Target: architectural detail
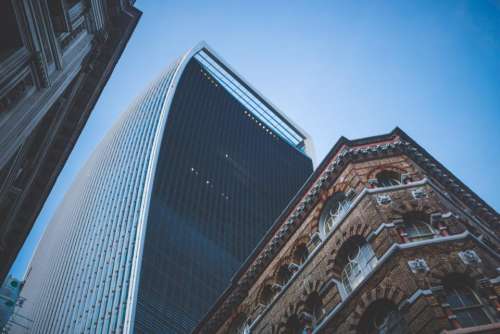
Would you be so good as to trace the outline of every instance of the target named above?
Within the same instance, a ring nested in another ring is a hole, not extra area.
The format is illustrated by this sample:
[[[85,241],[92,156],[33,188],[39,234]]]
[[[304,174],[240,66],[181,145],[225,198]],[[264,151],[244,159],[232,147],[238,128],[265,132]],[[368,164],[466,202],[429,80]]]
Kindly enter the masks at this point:
[[[401,174],[401,183],[403,184],[407,184],[405,183],[411,182],[411,178],[410,174],[406,173],[402,173],[404,174]]]
[[[470,249],[458,253],[458,255],[463,262],[468,265],[470,264],[472,265],[476,265],[482,262],[480,258],[474,250]]]
[[[424,273],[430,270],[429,269],[425,260],[420,258],[421,259],[417,259],[408,261],[408,264],[410,268],[413,273]]]
[[[390,195],[384,194],[380,195],[377,195],[377,201],[379,205],[385,205],[390,203],[391,202],[391,198]]]
[[[425,191],[422,188],[418,188],[412,191],[412,196],[413,194],[414,199],[420,199],[425,197],[426,195]]]
[[[229,67],[205,43],[201,43],[180,58],[148,88],[122,116],[95,151],[77,178],[47,229],[34,256],[23,292],[26,302],[23,315],[33,320],[30,333],[90,332],[105,333],[188,333],[223,291],[233,275],[312,171],[312,162],[308,155],[308,137]],[[292,276],[287,262],[275,269],[280,281],[273,281],[259,289],[252,311],[257,312],[273,302],[275,296],[283,292]],[[270,254],[284,245],[278,241],[269,245],[259,261],[266,262]],[[300,266],[307,257],[307,248],[298,247],[293,262]],[[244,321],[239,313],[232,319],[234,327],[244,330]],[[237,294],[230,298],[233,302],[242,296]]]
[[[80,133],[138,21],[141,14],[134,6],[135,0],[1,0],[0,6],[0,137],[0,279],[4,279],[27,236],[39,212]]]
[[[367,184],[373,187],[376,187],[378,184],[378,180],[375,178],[371,179],[368,179]]]
[[[389,134],[350,141],[342,137],[295,197],[257,247],[212,309],[198,325],[194,333],[227,333],[229,320],[237,313],[248,314],[250,333],[438,333],[462,333],[465,327],[469,333],[492,333],[500,331],[500,282],[496,268],[500,266],[500,216],[402,131],[397,128]],[[290,255],[306,238],[320,232],[321,241],[300,265],[272,301],[254,313],[257,293],[265,286],[278,282],[277,268],[291,262]],[[329,225],[324,223],[341,201],[338,193],[353,188],[353,196],[347,208]],[[474,265],[464,264],[460,255],[465,249],[474,251],[481,260]],[[316,293],[315,308],[305,308],[304,296],[308,296],[312,290]],[[304,282],[316,282],[316,289],[304,291]],[[388,205],[378,204],[385,195],[391,199]]]

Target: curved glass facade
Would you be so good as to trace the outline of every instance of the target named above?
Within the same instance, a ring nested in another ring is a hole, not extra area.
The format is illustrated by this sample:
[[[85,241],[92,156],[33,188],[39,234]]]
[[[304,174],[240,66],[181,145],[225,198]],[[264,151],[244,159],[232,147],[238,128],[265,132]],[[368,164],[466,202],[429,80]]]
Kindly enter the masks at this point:
[[[195,57],[202,52],[220,65],[226,75],[234,75],[205,45],[191,50],[147,90],[121,118],[99,146],[80,173],[48,227],[33,259],[23,292],[26,302],[20,313],[33,320],[32,333],[86,332],[187,333],[221,293],[234,273],[312,171],[312,162],[303,150],[303,142],[296,145],[266,124],[209,71],[208,66]],[[294,135],[306,139],[289,121],[283,120]],[[259,95],[251,96],[266,104]],[[255,93],[247,86],[247,92]],[[276,110],[274,117],[281,116]]]

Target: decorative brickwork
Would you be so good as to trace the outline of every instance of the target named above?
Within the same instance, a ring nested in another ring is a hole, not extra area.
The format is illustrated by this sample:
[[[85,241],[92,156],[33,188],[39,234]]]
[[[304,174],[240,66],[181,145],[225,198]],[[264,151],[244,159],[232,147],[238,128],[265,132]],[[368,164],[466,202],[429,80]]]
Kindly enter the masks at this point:
[[[388,135],[350,141],[343,138],[334,147],[255,251],[251,258],[235,277],[233,283],[194,332],[200,333],[307,333],[475,333],[492,333],[500,327],[500,262],[499,215],[400,130],[396,129]],[[262,304],[262,291],[274,286],[272,297]],[[245,316],[244,327],[234,327],[234,318]]]

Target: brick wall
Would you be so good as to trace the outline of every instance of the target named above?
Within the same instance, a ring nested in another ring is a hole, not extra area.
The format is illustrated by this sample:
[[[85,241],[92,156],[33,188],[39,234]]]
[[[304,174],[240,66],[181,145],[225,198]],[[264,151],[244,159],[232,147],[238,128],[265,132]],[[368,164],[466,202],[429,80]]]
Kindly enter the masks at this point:
[[[431,178],[414,162],[404,154],[348,164],[329,188],[323,190],[318,201],[295,231],[251,286],[243,301],[231,313],[217,333],[236,332],[247,326],[251,333],[290,333],[286,326],[298,319],[308,332],[328,333],[361,333],[370,321],[369,310],[379,304],[398,313],[407,333],[470,333],[494,333],[498,326],[500,308],[499,243],[493,232],[459,200],[448,193],[446,187]],[[342,284],[342,271],[345,265],[344,249],[355,237],[365,240],[378,260],[372,271],[348,294]],[[456,284],[463,281],[483,305],[479,307],[492,324],[465,328],[446,299],[450,284],[450,276]],[[330,233],[323,233],[321,218],[329,200],[336,192],[353,190],[356,195],[350,207]],[[375,181],[377,174],[384,170],[393,171],[403,176],[403,183],[392,187],[379,187]],[[413,216],[425,222],[432,235],[421,241],[415,240],[407,226]],[[292,277],[285,285],[278,280],[278,271],[283,267],[292,269]],[[296,250],[305,244],[309,254],[305,263],[300,263],[294,256]],[[312,318],[309,298],[317,295],[321,303],[320,309]],[[263,291],[266,286],[271,288],[273,297],[263,303]],[[409,266],[417,260],[419,265]]]

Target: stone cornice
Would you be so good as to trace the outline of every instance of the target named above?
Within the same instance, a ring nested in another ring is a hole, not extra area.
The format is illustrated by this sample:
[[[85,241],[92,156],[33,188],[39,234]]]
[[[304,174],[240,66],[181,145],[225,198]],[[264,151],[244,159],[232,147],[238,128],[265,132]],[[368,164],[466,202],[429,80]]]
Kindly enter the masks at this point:
[[[367,281],[397,253],[404,250],[432,246],[452,242],[467,240],[471,240],[479,246],[481,247],[492,256],[500,260],[500,255],[486,245],[478,238],[466,230],[465,232],[458,234],[444,237],[407,243],[408,244],[393,244],[378,261],[375,267],[360,283],[351,293],[327,314],[314,330],[313,333],[318,333],[326,327],[336,314],[349,303],[349,301],[353,299],[358,291],[362,289],[363,285]]]
[[[29,141],[36,138],[31,149],[36,152],[36,156],[23,156],[17,167],[29,160],[30,169],[24,172],[30,172],[13,203],[9,203],[8,217],[1,224],[3,235],[1,248],[0,277],[4,278],[19,251],[56,180],[57,176],[62,169],[100,94],[109,78],[141,16],[141,12],[127,3],[120,7],[119,1],[114,1],[114,15],[113,32],[109,38],[104,40],[95,39],[92,43],[92,52],[83,61],[82,68],[59,96],[56,92],[48,97],[59,103],[63,103],[64,107],[57,111],[58,124],[49,130],[42,128],[34,128],[25,141]],[[0,192],[0,203],[5,197],[5,193],[12,190],[11,179]],[[50,121],[54,115],[47,113],[40,119]],[[54,103],[53,108],[48,110],[52,113],[58,107]],[[17,147],[7,147],[15,154]],[[17,170],[9,171],[15,175]],[[50,104],[44,100],[44,106]],[[39,135],[41,131],[45,135]],[[38,138],[44,138],[43,142]]]
[[[258,278],[301,224],[318,202],[322,191],[330,188],[348,164],[398,155],[406,155],[424,170],[427,176],[435,179],[446,189],[447,193],[454,196],[468,206],[474,214],[478,216],[496,233],[500,233],[499,224],[500,218],[497,212],[488,205],[400,129],[396,128],[390,134],[351,141],[343,137],[338,141],[317,169],[298,193],[289,206],[279,218],[240,270],[233,278],[231,285],[223,294],[192,333],[211,333],[218,329],[227,318],[229,314],[246,297],[249,290]]]
[[[259,315],[250,326],[250,330],[259,324],[259,323],[272,308],[275,303],[279,300],[280,295],[284,294],[288,287],[298,278],[300,273],[314,257],[325,245],[345,221],[351,212],[355,211],[360,202],[368,195],[375,195],[379,193],[388,193],[396,191],[407,190],[427,186],[442,195],[444,195],[441,189],[431,181],[427,179],[423,179],[411,183],[388,187],[371,189],[365,188],[354,200],[346,213],[336,226],[336,228],[323,239],[320,245],[314,249],[310,255],[297,271],[266,308]],[[389,256],[382,256],[377,265],[377,269],[381,267],[383,263],[387,262],[391,256],[400,250],[408,249],[459,240],[466,238],[471,238],[476,241],[495,257],[500,257],[495,252],[483,243],[474,235],[467,231],[462,234],[428,240],[413,242],[406,244],[395,244],[385,253]],[[368,240],[372,239],[384,229],[394,227],[394,223],[384,223],[375,230],[371,232],[366,238]],[[376,270],[375,270],[364,280],[368,280]],[[362,286],[361,283],[356,290]],[[343,300],[341,304],[346,304]]]

